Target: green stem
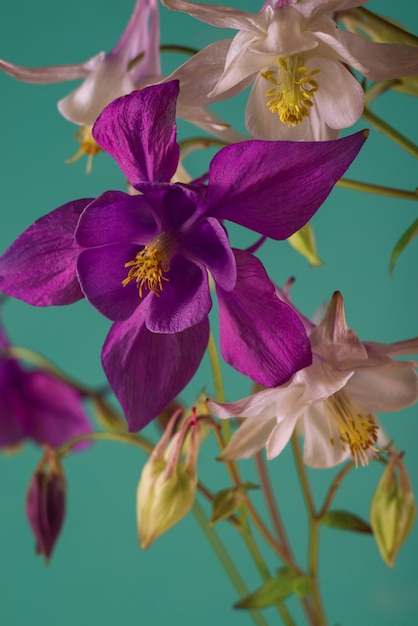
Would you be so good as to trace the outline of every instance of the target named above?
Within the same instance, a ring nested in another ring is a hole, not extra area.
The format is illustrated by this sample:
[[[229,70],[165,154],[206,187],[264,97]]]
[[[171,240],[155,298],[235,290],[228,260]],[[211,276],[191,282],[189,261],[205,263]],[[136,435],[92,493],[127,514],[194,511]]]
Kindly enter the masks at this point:
[[[322,507],[317,516],[318,519],[320,519],[326,514],[338,489],[346,475],[355,467],[355,463],[356,462],[352,461],[348,463],[337,473],[332,482],[324,500]]]
[[[308,514],[309,524],[309,544],[308,565],[311,584],[310,587],[310,594],[312,599],[313,607],[316,619],[316,626],[326,626],[326,619],[319,592],[318,577],[319,533],[320,521],[316,515],[314,502],[300,448],[297,434],[293,433],[291,440],[296,467],[300,482]]]
[[[281,547],[288,552],[289,556],[291,554],[288,541],[280,514],[277,505],[266,467],[263,455],[260,451],[255,455],[255,460],[258,474],[260,479],[260,483],[270,517],[274,528],[281,543]]]
[[[179,53],[185,54],[189,56],[194,56],[198,51],[199,50],[191,47],[171,44],[167,44],[165,45],[161,45],[160,47],[160,51],[162,52]]]
[[[136,445],[149,454],[153,451],[154,445],[141,436],[128,433],[106,432],[91,432],[71,438],[58,448],[58,452],[59,456],[64,456],[69,453],[72,447],[78,443],[86,441],[107,440],[116,441]]]
[[[399,199],[412,200],[418,201],[418,190],[412,191],[397,189],[389,187],[356,181],[344,178],[339,180],[336,184],[341,187],[357,191],[371,193]]]
[[[66,383],[79,393],[84,397],[91,397],[99,395],[98,393],[79,383],[79,382],[63,373],[60,369],[41,355],[27,348],[12,346],[5,351],[5,356],[12,359],[23,360],[51,374],[56,378]]]
[[[226,572],[241,598],[248,595],[248,590],[245,584],[233,562],[213,528],[208,523],[206,517],[199,503],[195,501],[192,510],[202,530],[205,534],[213,549],[224,568]],[[259,611],[251,610],[249,612],[255,623],[259,626],[267,626],[268,624]]]
[[[388,137],[416,158],[418,158],[418,147],[403,135],[397,131],[391,126],[375,114],[369,109],[365,108],[363,112],[363,118],[377,129]]]

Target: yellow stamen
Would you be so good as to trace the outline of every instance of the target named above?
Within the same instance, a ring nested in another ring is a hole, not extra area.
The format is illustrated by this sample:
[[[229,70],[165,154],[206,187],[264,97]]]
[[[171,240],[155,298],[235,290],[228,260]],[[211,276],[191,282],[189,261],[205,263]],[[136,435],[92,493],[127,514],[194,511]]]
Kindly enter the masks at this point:
[[[92,158],[103,150],[95,141],[92,135],[92,126],[81,126],[75,136],[75,138],[79,141],[80,147],[74,156],[67,160],[66,161],[67,165],[73,163],[85,155],[87,155],[86,173],[90,173],[92,170]]]
[[[327,417],[332,419],[333,424],[337,423],[338,427],[338,437],[343,451],[348,447],[354,459],[357,467],[359,463],[364,466],[369,462],[368,451],[375,455],[376,451],[375,444],[377,440],[378,425],[373,415],[364,411],[359,407],[350,402],[343,391],[338,391],[325,401],[329,411]],[[332,430],[330,422],[328,423],[330,432],[330,441],[331,445],[335,445],[334,439],[331,434]]]
[[[151,243],[138,252],[133,260],[125,264],[126,268],[130,267],[127,277],[121,282],[124,287],[134,280],[136,282],[140,297],[143,297],[143,290],[150,290],[159,298],[163,288],[163,281],[168,283],[169,279],[163,274],[169,271],[170,267],[170,260],[174,254],[177,247],[175,240],[164,232],[153,239]]]
[[[277,69],[269,69],[261,73],[260,75],[275,86],[266,91],[267,105],[272,113],[277,113],[281,122],[290,126],[294,127],[301,123],[305,117],[309,116],[310,109],[313,105],[313,98],[316,92],[319,88],[318,84],[312,77],[320,72],[319,68],[309,71],[305,65],[301,64],[299,55],[283,57],[277,57]]]

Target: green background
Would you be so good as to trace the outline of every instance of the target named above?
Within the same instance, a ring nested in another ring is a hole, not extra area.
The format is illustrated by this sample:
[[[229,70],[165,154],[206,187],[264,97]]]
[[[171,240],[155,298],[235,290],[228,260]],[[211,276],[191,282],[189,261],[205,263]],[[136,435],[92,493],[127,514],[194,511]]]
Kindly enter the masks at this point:
[[[98,443],[86,452],[74,455],[65,462],[69,487],[67,520],[49,568],[34,555],[33,541],[24,516],[25,489],[41,454],[29,443],[19,455],[0,455],[0,623],[9,626],[137,625],[156,626],[169,623],[201,626],[251,624],[249,616],[230,608],[238,597],[191,514],[144,553],[137,546],[134,493],[145,457],[138,449],[114,443]],[[312,221],[324,267],[313,269],[285,243],[268,242],[259,253],[273,279],[282,286],[291,275],[297,277],[292,293],[295,304],[309,317],[339,288],[344,296],[348,323],[363,339],[388,342],[410,337],[417,334],[417,246],[415,241],[401,256],[392,278],[387,272],[392,247],[416,215],[417,204],[335,189]],[[124,179],[108,155],[96,157],[92,175],[84,175],[85,161],[64,165],[77,148],[72,136],[77,129],[59,115],[55,103],[77,84],[38,86],[20,83],[0,74],[1,251],[35,219],[72,199],[95,196],[107,189],[124,189]],[[418,532],[415,528],[392,570],[384,565],[372,538],[324,528],[321,534],[321,584],[330,626],[414,625],[418,617]],[[134,0],[72,0],[71,4],[47,0],[1,0],[0,56],[18,64],[36,66],[80,62],[102,50],[109,51],[119,38],[133,8]],[[95,386],[106,382],[100,367],[100,351],[109,323],[84,301],[65,308],[36,309],[17,301],[7,303],[3,317],[12,342],[40,352],[80,380]],[[351,178],[408,189],[417,187],[417,167],[413,158],[374,131],[349,172]],[[297,556],[304,563],[306,527],[304,510],[289,450],[268,465]],[[162,8],[162,42],[200,47],[228,34]],[[418,483],[417,407],[382,417],[382,425],[406,453],[405,462],[416,488]],[[335,501],[336,508],[347,508],[367,519],[370,500],[382,470],[375,464],[352,472]],[[416,100],[397,94],[388,94],[373,109],[418,143]],[[225,522],[218,527],[250,589],[261,585],[242,544]],[[388,15],[418,32],[418,9],[408,0],[374,0],[368,6]],[[224,468],[213,460],[217,450],[210,440],[202,448],[198,473],[214,492],[227,485]],[[190,402],[204,385],[209,393],[214,392],[206,359],[184,396]],[[229,399],[238,399],[249,392],[250,384],[224,366]],[[243,131],[243,97],[216,107],[219,112]],[[309,472],[319,503],[334,471]],[[204,154],[185,162],[192,174],[200,175],[208,157]],[[254,237],[231,228],[233,244],[246,246]],[[201,133],[185,123],[178,124],[181,137]],[[235,2],[235,6],[256,12],[261,2]],[[252,461],[243,463],[244,479],[254,477]],[[305,623],[294,602],[288,602],[299,626]],[[270,554],[264,552],[273,572],[278,565]],[[270,609],[265,615],[275,624],[279,618]],[[256,494],[253,501],[262,509],[261,495]],[[154,438],[158,431],[151,425],[147,433]],[[167,68],[183,59],[168,60]]]

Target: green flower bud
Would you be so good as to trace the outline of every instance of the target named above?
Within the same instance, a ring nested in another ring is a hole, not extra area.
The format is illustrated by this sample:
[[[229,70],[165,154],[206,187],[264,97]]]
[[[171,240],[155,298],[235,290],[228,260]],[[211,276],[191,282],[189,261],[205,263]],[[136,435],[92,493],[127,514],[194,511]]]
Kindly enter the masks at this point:
[[[170,436],[179,415],[174,414],[160,440],[143,469],[137,491],[137,516],[140,546],[147,549],[154,540],[180,521],[190,510],[194,501],[198,479],[196,469],[198,450],[200,441],[199,424],[193,415],[174,436]],[[190,437],[186,458],[182,459],[185,437],[190,430]]]
[[[398,552],[413,527],[416,511],[411,483],[402,460],[402,455],[393,455],[386,466],[372,501],[370,515],[372,529],[381,555],[386,564],[392,567]]]

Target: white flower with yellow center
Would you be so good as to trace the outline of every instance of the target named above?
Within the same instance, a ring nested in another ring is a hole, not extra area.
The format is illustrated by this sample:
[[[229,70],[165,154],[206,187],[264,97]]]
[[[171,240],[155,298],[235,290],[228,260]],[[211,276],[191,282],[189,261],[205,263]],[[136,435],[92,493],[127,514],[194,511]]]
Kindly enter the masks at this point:
[[[399,44],[384,44],[369,42],[357,35],[340,30],[331,16],[332,12],[364,4],[364,0],[267,0],[260,11],[254,14],[222,6],[204,5],[183,0],[161,0],[169,8],[187,12],[193,16],[212,25],[239,30],[234,38],[213,43],[204,49],[170,76],[181,82],[181,100],[190,104],[205,104],[229,98],[253,84],[246,108],[246,122],[249,132],[256,138],[278,140],[324,140],[336,138],[340,129],[353,125],[362,114],[364,103],[364,91],[347,66],[351,66],[372,80],[383,80],[418,74],[418,48]]]
[[[288,383],[274,389],[267,389],[244,399],[230,404],[220,404],[210,401],[208,406],[220,418],[240,417],[245,419],[229,442],[222,455],[225,460],[251,457],[265,445],[268,459],[278,456],[296,428],[304,434],[304,459],[307,465],[317,468],[331,467],[351,458],[359,465],[366,465],[377,451],[381,432],[375,412],[396,411],[415,403],[418,398],[418,377],[415,369],[418,364],[413,361],[396,361],[391,357],[418,352],[418,338],[392,344],[362,343],[354,332],[346,326],[343,301],[340,293],[336,291],[321,323],[312,330],[310,339],[313,355],[312,365],[296,373]]]

